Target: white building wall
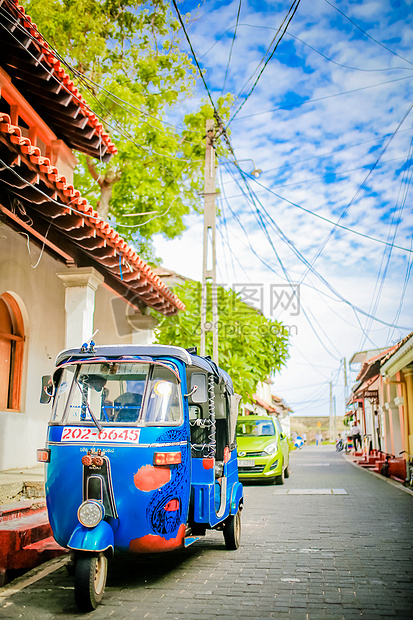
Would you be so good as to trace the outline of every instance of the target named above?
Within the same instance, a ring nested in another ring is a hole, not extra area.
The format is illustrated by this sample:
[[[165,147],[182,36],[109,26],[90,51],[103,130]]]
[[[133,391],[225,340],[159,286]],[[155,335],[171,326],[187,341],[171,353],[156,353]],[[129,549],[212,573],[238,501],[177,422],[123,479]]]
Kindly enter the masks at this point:
[[[44,446],[47,424],[50,414],[50,407],[39,403],[42,376],[53,373],[56,355],[65,347],[67,327],[65,307],[67,290],[61,277],[62,273],[73,274],[77,268],[68,268],[61,262],[53,258],[45,251],[40,258],[41,248],[30,242],[28,251],[27,238],[5,225],[0,225],[0,295],[7,291],[18,301],[24,320],[25,344],[20,411],[0,411],[0,470],[32,467],[36,465],[36,449]],[[103,284],[99,284],[95,293],[94,328],[99,330],[95,337],[96,344],[132,343],[132,327],[126,319],[123,324],[117,315],[126,317],[125,301]],[[112,300],[116,300],[115,311]],[[87,293],[89,303],[90,289]]]
[[[64,291],[61,283],[55,274],[62,265],[44,252],[35,269],[30,265],[36,265],[42,249],[29,243],[30,255],[28,250],[26,237],[3,225],[0,229],[0,295],[8,291],[18,302],[24,318],[25,340],[21,401],[21,411],[0,411],[0,470],[15,468],[30,467],[36,465],[36,448],[44,445],[46,427],[49,416],[48,407],[39,404],[40,390],[40,376],[51,373],[56,355],[64,346]]]

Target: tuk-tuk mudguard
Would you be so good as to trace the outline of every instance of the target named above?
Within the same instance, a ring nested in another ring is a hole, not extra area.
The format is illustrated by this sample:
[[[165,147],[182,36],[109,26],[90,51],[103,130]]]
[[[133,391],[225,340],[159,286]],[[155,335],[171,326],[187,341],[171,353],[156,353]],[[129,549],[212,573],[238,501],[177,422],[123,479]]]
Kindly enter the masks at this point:
[[[243,497],[243,488],[242,483],[238,482],[233,485],[231,494],[230,507],[230,514],[234,516],[237,512],[240,505],[240,503],[242,507]]]
[[[67,544],[68,548],[79,551],[102,552],[110,549],[114,550],[114,534],[111,526],[105,521],[101,521],[95,528],[87,528],[80,524],[74,530]]]

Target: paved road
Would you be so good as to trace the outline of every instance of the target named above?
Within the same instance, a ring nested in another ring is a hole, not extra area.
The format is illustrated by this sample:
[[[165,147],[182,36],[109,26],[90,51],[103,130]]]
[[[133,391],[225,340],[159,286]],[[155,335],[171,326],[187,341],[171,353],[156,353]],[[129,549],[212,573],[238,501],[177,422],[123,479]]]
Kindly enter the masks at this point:
[[[322,448],[306,447],[291,454],[291,476],[282,487],[250,485],[246,487],[246,504],[243,513],[243,536],[241,548],[233,553],[224,549],[222,533],[212,532],[202,541],[182,552],[149,557],[115,558],[110,565],[106,595],[101,605],[93,614],[93,620],[144,618],[150,619],[209,620],[217,618],[332,620],[360,618],[374,620],[385,618],[412,619],[413,612],[413,496],[355,467],[328,445]],[[0,598],[0,618],[59,619],[80,617],[74,605],[72,580],[62,567],[7,598]]]

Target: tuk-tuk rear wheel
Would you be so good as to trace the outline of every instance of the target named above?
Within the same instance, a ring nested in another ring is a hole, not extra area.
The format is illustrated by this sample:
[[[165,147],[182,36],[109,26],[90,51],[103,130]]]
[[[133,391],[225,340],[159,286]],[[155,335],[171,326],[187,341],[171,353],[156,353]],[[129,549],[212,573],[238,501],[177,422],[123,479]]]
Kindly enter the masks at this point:
[[[76,603],[81,611],[92,611],[98,606],[103,596],[106,582],[107,570],[107,558],[103,553],[95,554],[82,553],[77,556],[75,572],[75,597]]]
[[[241,512],[239,508],[237,513],[229,517],[226,522],[224,528],[223,532],[226,548],[230,550],[237,550],[240,544],[241,534]]]

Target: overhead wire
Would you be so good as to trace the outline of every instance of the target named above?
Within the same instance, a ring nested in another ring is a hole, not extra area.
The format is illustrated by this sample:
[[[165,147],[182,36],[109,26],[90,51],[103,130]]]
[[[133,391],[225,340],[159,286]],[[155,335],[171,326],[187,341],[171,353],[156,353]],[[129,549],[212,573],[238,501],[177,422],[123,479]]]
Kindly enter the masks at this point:
[[[265,69],[270,61],[273,57],[287,30],[297,10],[301,0],[293,0],[283,21],[276,34],[270,44],[264,57],[252,76],[247,81],[241,89],[237,99],[239,99],[241,95],[244,97],[241,103],[231,116],[226,126],[227,129],[243,107],[250,97],[255,89]],[[252,80],[254,75],[259,70],[258,74],[248,92],[245,96],[243,95],[243,91],[247,88],[248,82]],[[262,64],[261,68],[258,67]]]
[[[373,139],[360,142],[341,147],[325,153],[300,160],[272,168],[266,169],[263,172],[265,173],[272,172],[276,170],[281,170],[285,168],[289,168],[297,165],[318,159],[320,159],[339,153],[368,144],[377,142],[390,136],[392,134],[383,134]],[[399,131],[398,135],[412,131],[413,127]]]
[[[237,33],[237,29],[241,10],[242,0],[239,0],[238,9],[236,19],[235,27],[230,49],[229,55],[225,72],[224,80],[221,95],[222,96],[224,92],[228,75],[229,68],[232,56],[233,49]]]
[[[401,293],[399,305],[397,309],[393,323],[397,323],[399,319],[404,303],[406,293],[408,284],[412,274],[413,260],[413,256],[409,256],[408,263],[407,262],[405,275]],[[392,338],[395,331],[395,327],[389,328],[389,332],[387,342],[392,342]],[[411,246],[413,250],[413,238],[412,236]]]
[[[108,115],[115,123],[115,127],[110,123],[107,118],[104,118],[96,112],[92,110],[86,102],[69,90],[67,86],[44,64],[41,64],[45,71],[67,91],[81,106],[86,108],[93,114],[107,127],[121,135],[137,147],[142,150],[154,161],[156,161],[155,155],[169,159],[187,162],[184,158],[158,152],[154,150],[150,151],[137,142],[116,118],[91,89],[87,87],[88,91],[92,97],[97,103]],[[88,83],[89,78],[79,72],[68,64],[52,46],[50,46],[59,61],[73,73],[78,75],[79,80],[84,84]],[[11,21],[10,16],[1,6],[0,10],[9,22],[16,26],[22,32],[29,35],[32,40],[37,43],[36,39],[21,26],[18,21]],[[8,34],[18,42],[19,41],[1,22],[0,25],[5,30],[7,30]],[[165,171],[170,177],[172,173],[164,167],[162,163],[158,162]],[[25,51],[38,63],[38,59],[28,50]],[[103,88],[107,94],[113,94]],[[22,16],[25,14],[19,12]]]
[[[321,220],[333,225],[334,227],[339,228],[351,233],[383,245],[390,245],[394,248],[402,251],[410,253],[411,249],[391,243],[356,230],[338,223],[298,204],[284,197],[259,181],[255,178],[251,178],[255,183],[269,193],[275,196],[281,200]]]
[[[413,65],[413,62],[407,59],[394,51],[376,39],[364,30],[354,21],[347,15],[337,7],[330,2],[329,0],[325,0],[326,3],[335,10],[347,19],[351,23],[360,31],[370,39],[387,51],[408,63],[408,64]]]
[[[287,246],[307,268],[307,270],[312,272],[328,289],[332,291],[337,298],[354,310],[365,316],[370,316],[367,312],[352,303],[343,296],[322,276],[317,271],[314,267],[301,253],[295,246],[293,243],[281,230],[262,203],[254,193],[254,201],[253,203],[256,209],[256,202],[258,202],[270,226]],[[386,326],[393,326],[393,325],[376,317],[373,317],[374,320]],[[244,182],[248,188],[248,180],[244,174],[240,171]],[[408,329],[406,326],[401,329]],[[249,187],[249,192],[253,192],[252,191]],[[243,191],[240,185],[241,192]]]
[[[372,72],[370,73],[398,70],[406,70],[411,71],[410,67],[395,67],[373,68],[368,69],[350,66],[338,62],[330,58],[299,37],[290,32],[286,32],[286,35],[295,39],[321,56],[326,60],[338,66],[354,71],[367,72]],[[207,51],[200,55],[200,58],[207,56],[212,49],[217,45],[222,37],[235,27],[232,25],[222,33],[210,47]],[[256,29],[277,30],[277,28],[269,26],[265,26],[256,24],[240,23],[237,27],[247,27]]]
[[[399,82],[413,79],[413,75],[410,75],[372,85],[365,86],[357,88],[312,99],[310,99],[280,106],[267,111],[251,113],[247,115],[241,116],[234,120],[238,121],[271,113],[278,111],[291,110],[299,108],[304,105],[316,103],[338,97],[350,94]]]
[[[209,89],[207,85],[197,58],[191,42],[185,28],[185,26],[180,15],[179,10],[176,4],[175,0],[173,0],[173,3],[189,45],[199,72],[203,82],[209,98],[214,110],[214,114],[222,130],[222,134],[225,138],[231,153],[234,157],[235,163],[236,163],[235,155],[227,134],[226,130],[223,126],[222,122],[217,111]],[[339,295],[339,298],[347,303],[352,307],[354,311],[360,312],[362,314],[366,315],[367,313],[349,302]],[[384,324],[389,325],[388,323],[374,317],[374,320]],[[289,246],[292,243],[288,240]],[[336,294],[338,293],[330,287]],[[375,166],[369,173],[370,175]],[[378,161],[374,164],[377,165]],[[386,146],[387,147],[391,139]],[[369,175],[365,178],[367,179]],[[281,265],[283,267],[282,262]]]
[[[395,239],[402,216],[409,188],[412,178],[412,174],[413,138],[411,139],[404,172],[400,181],[398,197],[396,201],[396,207],[393,212],[388,232],[389,248],[386,247],[383,252],[381,263],[377,277],[369,311],[370,314],[376,314],[387,275]],[[362,350],[365,340],[369,333],[372,325],[371,319],[367,319],[364,327],[362,340],[359,348]]]
[[[328,244],[340,222],[344,218],[363,190],[369,178],[378,165],[381,159],[388,148],[400,128],[410,113],[413,107],[413,103],[412,101],[402,118],[382,149],[378,157],[373,164],[359,187],[348,204],[344,209],[339,218],[322,244],[313,258],[310,264],[313,266]],[[308,268],[307,272],[303,275],[302,279],[303,281],[308,273]]]
[[[254,197],[244,175],[240,171],[247,189],[247,192],[255,210],[254,214],[258,223],[269,243],[284,274],[284,275],[292,290],[294,290],[294,285],[273,243],[263,222],[261,214],[255,203]],[[320,337],[317,331],[314,327],[308,315],[310,313],[318,326],[320,330],[329,341],[332,348],[335,349],[339,356],[341,355],[333,342],[329,338],[323,329],[309,309],[305,310],[301,303],[299,308],[302,310],[304,315],[314,334],[327,353],[334,358],[330,350],[326,346]]]
[[[117,101],[125,105],[120,107],[126,111],[128,111],[124,106],[135,110],[142,115],[155,120],[160,123],[178,130],[184,129],[153,115],[125,100],[95,81],[89,76],[81,72],[71,65],[47,39],[42,34],[42,37],[58,60],[76,77],[83,83],[90,93],[90,84],[106,94],[115,103]],[[30,38],[33,42],[38,43],[37,39],[26,29],[21,26],[19,22],[11,21],[9,13],[0,6],[0,11],[7,20],[23,33]],[[27,16],[21,11],[20,7],[15,6],[16,11],[20,14],[23,19]],[[122,81],[120,84],[133,83],[132,79]],[[194,130],[194,132],[202,134],[201,130]],[[160,129],[147,123],[151,127],[158,130]]]

